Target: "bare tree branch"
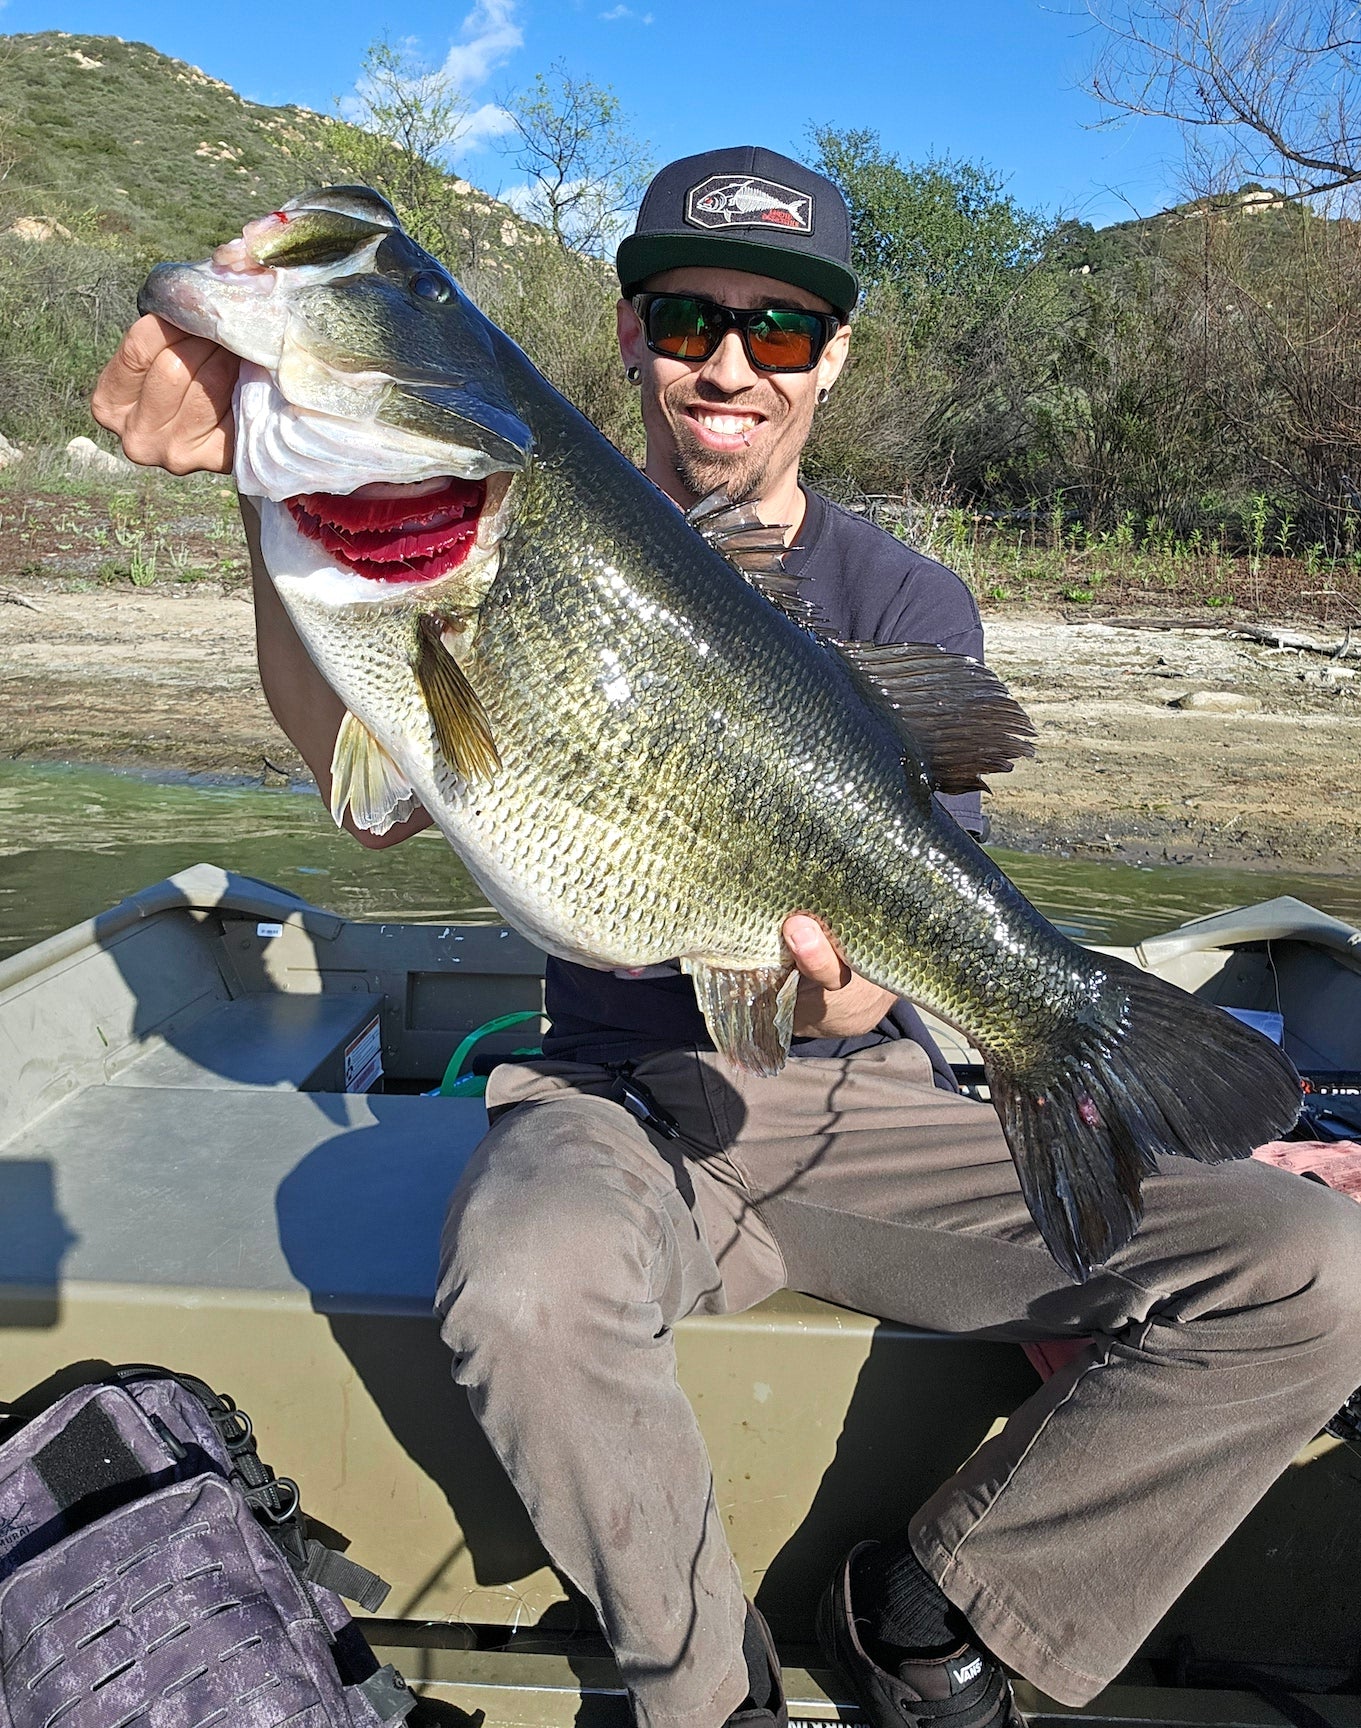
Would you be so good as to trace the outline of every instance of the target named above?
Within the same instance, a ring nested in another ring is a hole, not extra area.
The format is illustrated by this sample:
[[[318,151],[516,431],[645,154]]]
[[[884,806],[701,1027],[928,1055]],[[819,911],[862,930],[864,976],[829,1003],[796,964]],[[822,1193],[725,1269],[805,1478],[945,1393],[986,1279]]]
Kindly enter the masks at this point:
[[[1112,114],[1146,115],[1171,120],[1187,131],[1210,130],[1222,134],[1221,168],[1284,179],[1295,196],[1316,197],[1361,185],[1361,9],[1355,0],[1087,0],[1088,10],[1108,35],[1090,80],[1093,92]]]

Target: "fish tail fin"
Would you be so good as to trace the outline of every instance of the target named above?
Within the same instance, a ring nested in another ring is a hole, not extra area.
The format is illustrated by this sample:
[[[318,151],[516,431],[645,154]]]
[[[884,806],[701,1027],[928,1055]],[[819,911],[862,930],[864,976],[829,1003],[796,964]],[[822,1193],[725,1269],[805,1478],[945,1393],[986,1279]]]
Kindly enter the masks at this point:
[[[1026,1203],[1052,1256],[1078,1282],[1131,1239],[1142,1217],[1141,1183],[1160,1156],[1177,1155],[1211,1163],[1248,1157],[1255,1147],[1286,1132],[1299,1117],[1301,1081],[1281,1048],[1223,1011],[1115,958],[1100,958],[1108,981],[1098,1009],[1067,1046],[1019,1071],[999,1056],[984,1056],[991,1095],[1016,1165]]]

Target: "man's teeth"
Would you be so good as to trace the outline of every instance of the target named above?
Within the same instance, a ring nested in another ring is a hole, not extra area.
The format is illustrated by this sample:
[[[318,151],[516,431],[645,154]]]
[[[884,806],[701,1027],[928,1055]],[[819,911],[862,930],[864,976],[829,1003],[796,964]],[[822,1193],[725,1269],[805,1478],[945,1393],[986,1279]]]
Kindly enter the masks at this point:
[[[736,436],[750,432],[760,423],[760,417],[755,415],[721,414],[697,412],[694,416],[702,427],[720,435]]]

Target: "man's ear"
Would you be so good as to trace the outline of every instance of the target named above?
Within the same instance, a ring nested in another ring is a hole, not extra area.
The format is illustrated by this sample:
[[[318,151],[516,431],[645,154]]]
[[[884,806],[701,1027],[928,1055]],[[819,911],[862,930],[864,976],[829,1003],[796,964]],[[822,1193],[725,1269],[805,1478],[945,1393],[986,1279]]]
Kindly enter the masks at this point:
[[[819,359],[817,370],[819,388],[830,389],[840,374],[847,360],[850,342],[851,326],[843,322],[832,336]]]
[[[618,344],[625,367],[636,365],[641,367],[645,362],[647,352],[642,323],[629,300],[621,297],[618,301],[616,311]]]

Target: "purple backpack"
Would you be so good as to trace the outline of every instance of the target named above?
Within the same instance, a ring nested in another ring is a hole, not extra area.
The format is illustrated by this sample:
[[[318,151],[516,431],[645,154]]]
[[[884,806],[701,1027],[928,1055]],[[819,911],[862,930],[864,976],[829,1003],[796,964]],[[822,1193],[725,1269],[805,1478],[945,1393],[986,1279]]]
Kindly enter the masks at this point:
[[[256,1453],[249,1417],[197,1379],[139,1365],[71,1391],[15,1430],[0,1429],[0,1728],[339,1728],[377,1728],[402,1721],[417,1703],[398,1673],[379,1664],[340,1599],[341,1592],[370,1610],[381,1604],[388,1586],[346,1557],[308,1537],[294,1483],[276,1476]]]

